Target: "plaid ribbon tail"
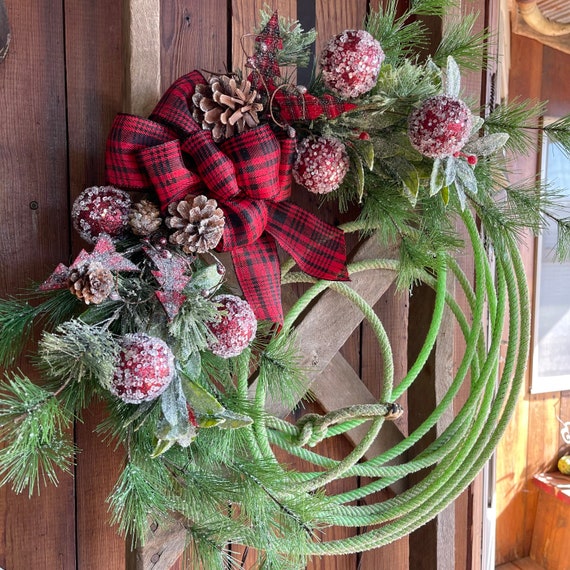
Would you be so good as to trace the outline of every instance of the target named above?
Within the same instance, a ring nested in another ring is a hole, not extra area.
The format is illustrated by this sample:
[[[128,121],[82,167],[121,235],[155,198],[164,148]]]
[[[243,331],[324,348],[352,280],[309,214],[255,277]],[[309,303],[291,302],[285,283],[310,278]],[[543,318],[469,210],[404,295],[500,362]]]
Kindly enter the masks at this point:
[[[295,204],[289,202],[271,203],[268,209],[268,222],[265,230],[271,234],[283,249],[292,256],[302,271],[316,278],[337,281],[348,281],[349,277],[346,265],[346,248],[344,232],[337,228],[323,221]]]
[[[283,324],[283,313],[281,299],[281,281],[279,260],[275,240],[269,235],[265,233],[256,242],[231,250],[232,258],[236,275],[244,296],[252,308],[258,320],[269,320],[278,324]]]

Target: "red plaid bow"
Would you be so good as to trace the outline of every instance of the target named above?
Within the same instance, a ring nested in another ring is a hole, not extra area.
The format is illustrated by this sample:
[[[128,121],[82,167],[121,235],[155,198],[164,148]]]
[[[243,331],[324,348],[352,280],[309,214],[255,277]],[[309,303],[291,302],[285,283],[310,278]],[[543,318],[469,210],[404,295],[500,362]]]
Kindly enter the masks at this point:
[[[226,220],[221,249],[231,252],[237,277],[244,294],[258,318],[282,323],[280,273],[276,242],[293,257],[303,271],[316,278],[331,280],[347,280],[345,244],[343,232],[286,200],[290,195],[292,165],[295,147],[294,139],[277,137],[267,124],[231,138],[216,146],[210,132],[202,129],[193,119],[190,107],[195,85],[206,82],[200,73],[194,71],[176,81],[165,94],[148,120],[123,113],[116,117],[107,143],[106,160],[106,175],[108,183],[122,188],[141,190],[154,189],[164,210],[170,202],[182,199],[188,194],[205,194],[216,199],[225,214]]]

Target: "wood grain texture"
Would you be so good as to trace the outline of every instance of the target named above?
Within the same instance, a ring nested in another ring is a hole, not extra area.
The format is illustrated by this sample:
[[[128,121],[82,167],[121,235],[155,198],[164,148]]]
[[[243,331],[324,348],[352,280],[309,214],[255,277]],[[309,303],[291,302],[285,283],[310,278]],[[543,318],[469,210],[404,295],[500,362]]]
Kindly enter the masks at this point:
[[[300,364],[307,372],[305,388],[308,390],[315,381],[326,383],[326,377],[320,375],[363,319],[362,313],[345,297],[333,291],[327,290],[319,298],[307,311],[302,320],[296,324],[296,342],[301,355]],[[370,270],[351,275],[350,287],[364,298],[370,305],[374,305],[395,279],[395,272],[390,270]],[[376,239],[369,239],[359,247],[354,259],[373,259],[384,256],[385,252],[381,252]],[[268,398],[267,409],[274,415],[286,416],[290,410],[281,402],[272,401]],[[394,252],[387,255],[388,259]],[[314,323],[319,323],[317,328]]]
[[[144,116],[149,115],[161,95],[161,53],[160,0],[123,0],[123,36],[129,40],[123,43],[124,49],[124,65],[125,75],[123,95],[123,110],[128,113]]]
[[[228,60],[228,30],[230,15],[227,2],[223,0],[161,0],[161,75],[162,91],[166,90],[177,78],[195,69],[213,72],[224,72],[230,64]]]
[[[62,259],[68,257],[67,186],[67,150],[65,117],[66,103],[62,16],[60,2],[48,0],[39,4],[31,0],[10,0],[5,3],[13,36],[9,56],[0,65],[0,198],[0,233],[2,244],[0,251],[0,295],[16,294],[21,288],[29,287],[31,280],[40,280]],[[75,523],[73,479],[68,475],[60,475],[59,487],[42,487],[40,496],[28,497],[27,493],[17,496],[6,486],[0,490],[0,567],[8,569],[51,568],[56,569],[73,568],[75,564]],[[49,53],[49,65],[45,64]]]
[[[0,62],[6,57],[11,39],[11,33],[9,20],[5,2],[5,0],[0,0]]]
[[[68,109],[70,202],[85,188],[104,183],[104,163],[105,141],[115,115],[122,110],[123,65],[121,13],[121,2],[106,0],[95,2],[84,0],[65,4]],[[84,414],[83,422],[78,422],[76,428],[76,442],[81,451],[76,468],[77,548],[77,568],[88,570],[104,568],[124,568],[125,542],[111,525],[106,502],[121,469],[123,457],[121,452],[114,453],[109,445],[101,441],[93,432],[104,417],[103,405],[93,405]],[[72,239],[74,254],[85,245],[73,231]],[[66,208],[57,217],[58,223],[65,224],[70,216]]]
[[[541,489],[539,493],[537,510],[529,557],[538,564],[549,570],[567,570],[569,565],[570,523],[570,505],[559,498]]]

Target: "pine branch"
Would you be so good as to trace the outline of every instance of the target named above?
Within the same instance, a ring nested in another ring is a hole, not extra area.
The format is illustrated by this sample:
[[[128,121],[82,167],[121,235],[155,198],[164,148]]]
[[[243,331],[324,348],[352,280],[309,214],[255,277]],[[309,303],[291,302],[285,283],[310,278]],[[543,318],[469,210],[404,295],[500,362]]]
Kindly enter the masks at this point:
[[[131,458],[127,463],[118,480],[108,500],[112,514],[112,524],[116,524],[120,533],[124,535],[132,535],[134,544],[143,544],[148,530],[149,517],[160,521],[166,519],[173,506],[169,491],[171,484],[167,471],[160,460],[149,460],[147,456],[135,459]]]
[[[539,128],[538,124],[540,117],[544,116],[545,108],[545,103],[541,103],[529,100],[523,100],[516,98],[511,101],[497,106],[489,115],[485,120],[485,127],[489,133],[495,133],[504,132],[510,136],[504,148],[511,150],[516,154],[527,154],[531,148],[535,148],[537,142],[531,133]]]
[[[260,356],[258,381],[265,384],[269,393],[275,398],[283,402],[292,409],[305,394],[306,390],[305,376],[306,372],[299,366],[299,355],[295,340],[294,333],[275,335]]]
[[[371,12],[366,21],[366,29],[381,45],[386,57],[385,64],[394,64],[408,55],[426,45],[427,39],[427,28],[419,21],[407,22],[408,18],[413,14],[408,10],[398,18],[398,0],[389,0],[383,10]]]
[[[44,332],[39,344],[39,359],[38,364],[47,377],[61,381],[72,380],[76,384],[88,382],[108,386],[112,379],[118,354],[118,346],[113,337],[106,329],[87,324],[79,320],[74,319],[60,325],[56,329],[54,333]]]
[[[558,145],[564,152],[567,157],[570,158],[570,115],[561,118],[550,124],[544,126],[544,133],[546,134],[550,141]]]
[[[303,29],[299,21],[286,17],[279,16],[279,30],[282,41],[283,48],[277,52],[277,61],[280,66],[291,66],[305,67],[309,64],[310,56],[310,50],[316,39],[317,33],[314,28],[306,32]],[[273,13],[273,9],[266,5],[260,14],[260,29],[258,32],[266,26]]]
[[[0,485],[11,483],[13,490],[18,494],[27,487],[30,495],[40,488],[40,483],[47,484],[48,481],[57,485],[58,479],[58,470],[70,473],[75,451],[74,447],[65,431],[71,422],[71,418],[59,404],[54,394],[36,385],[23,375],[14,375],[0,388],[0,439],[5,445],[0,452]]]
[[[475,13],[463,16],[460,21],[452,23],[453,25],[446,26],[445,34],[433,57],[433,61],[440,67],[445,67],[449,56],[453,57],[460,67],[471,70],[479,70],[487,66],[487,56],[486,47],[491,36],[487,30],[483,30],[473,34],[473,28],[480,15]]]
[[[71,316],[75,311],[78,305],[78,300],[66,290],[47,293],[46,294],[34,292],[23,297],[23,300],[12,298],[0,300],[0,366],[8,368],[12,366],[21,353],[25,345],[30,338],[34,323],[42,319],[48,329],[56,326]],[[30,303],[39,299],[45,299],[38,304],[34,305]]]

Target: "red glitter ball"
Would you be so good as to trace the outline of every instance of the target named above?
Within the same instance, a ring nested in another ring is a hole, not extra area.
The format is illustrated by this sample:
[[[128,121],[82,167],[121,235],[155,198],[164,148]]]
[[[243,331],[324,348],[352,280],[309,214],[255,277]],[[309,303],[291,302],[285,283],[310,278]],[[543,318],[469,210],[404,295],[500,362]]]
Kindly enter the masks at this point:
[[[324,83],[331,90],[343,98],[354,98],[366,93],[375,86],[381,65],[385,57],[384,53],[378,41],[369,33],[363,30],[346,30],[333,38],[326,44],[320,57],[320,64]]]
[[[446,95],[438,95],[425,100],[421,106],[410,114],[408,125],[408,133],[412,146],[424,155],[433,158],[442,158],[455,155],[462,149],[469,137],[472,125],[472,118],[470,110],[463,101]]]
[[[255,336],[257,329],[257,321],[252,309],[247,301],[231,294],[223,294],[212,298],[213,302],[221,303],[221,309],[224,313],[219,321],[209,324],[209,327],[215,338],[209,345],[210,350],[215,354],[223,358],[238,356],[249,344]]]
[[[323,137],[309,136],[299,143],[297,158],[293,168],[293,176],[297,183],[301,184],[313,193],[326,194],[336,189],[342,182],[349,168],[349,158],[344,145],[340,140],[334,137]]]
[[[174,356],[167,344],[161,339],[142,333],[136,333],[123,336],[120,343],[121,348],[116,369],[109,389],[115,395],[125,402],[135,404],[155,399],[165,390],[173,378],[174,370]]]
[[[96,242],[98,237],[103,233],[107,234],[113,238],[120,237],[127,233],[129,226],[129,212],[131,205],[131,200],[128,193],[112,186],[96,186],[85,189],[76,199],[72,207],[71,214],[73,225],[76,230],[85,241],[92,243]]]

